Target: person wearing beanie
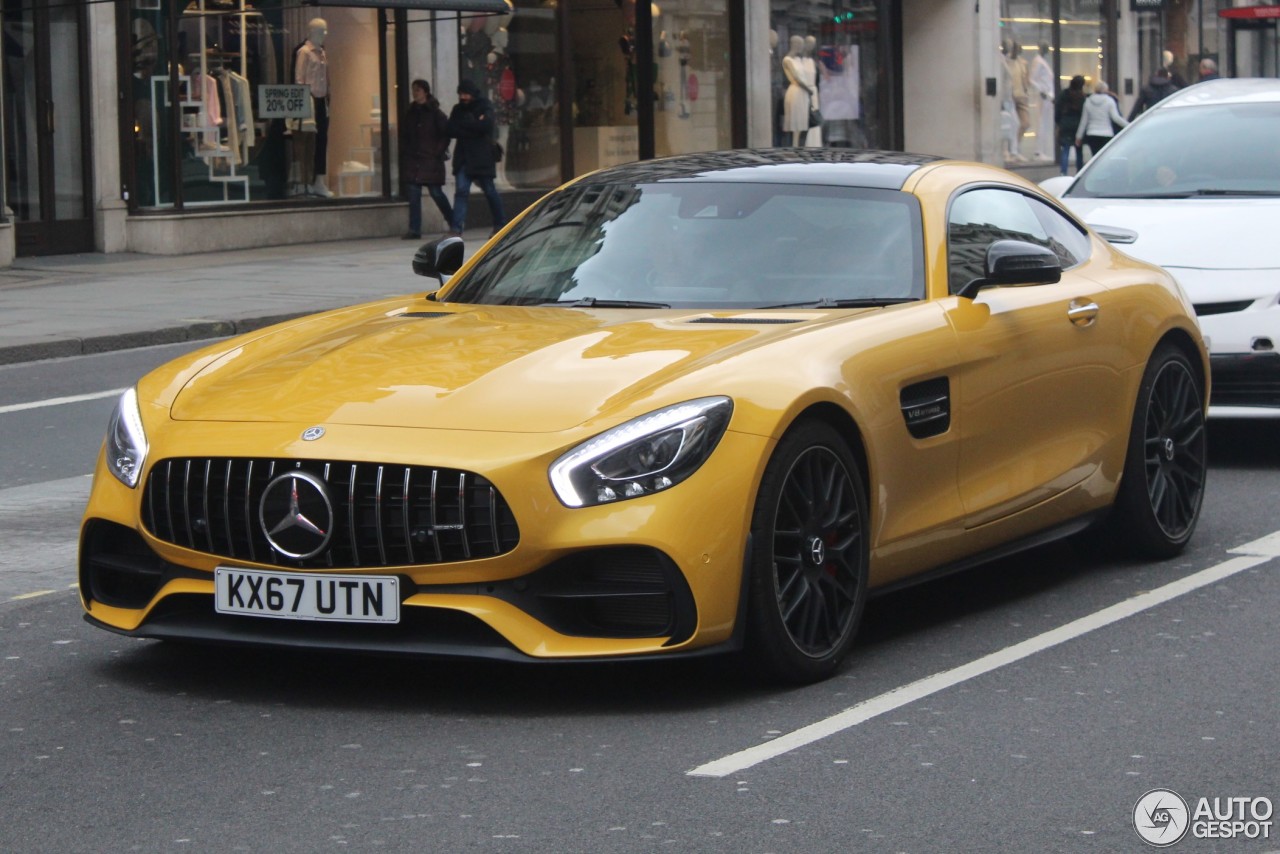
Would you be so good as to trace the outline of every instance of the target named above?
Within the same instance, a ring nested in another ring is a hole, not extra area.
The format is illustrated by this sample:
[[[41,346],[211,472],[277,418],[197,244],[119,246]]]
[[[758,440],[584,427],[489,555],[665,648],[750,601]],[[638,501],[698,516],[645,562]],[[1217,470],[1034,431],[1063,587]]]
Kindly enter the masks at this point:
[[[466,225],[468,202],[472,182],[479,185],[489,205],[495,234],[505,223],[503,205],[494,182],[497,173],[495,155],[495,119],[493,106],[481,93],[478,86],[470,80],[463,80],[457,87],[459,102],[452,108],[447,125],[448,135],[455,140],[453,159],[453,171],[455,178],[455,195],[453,209],[452,235],[461,237]]]
[[[408,231],[403,235],[407,239],[419,239],[422,232],[422,187],[427,187],[428,193],[440,212],[447,228],[452,228],[452,209],[443,189],[446,177],[445,164],[450,143],[447,133],[447,119],[426,80],[416,79],[411,84],[411,101],[405,111],[400,123],[401,178],[405,185],[409,209]]]

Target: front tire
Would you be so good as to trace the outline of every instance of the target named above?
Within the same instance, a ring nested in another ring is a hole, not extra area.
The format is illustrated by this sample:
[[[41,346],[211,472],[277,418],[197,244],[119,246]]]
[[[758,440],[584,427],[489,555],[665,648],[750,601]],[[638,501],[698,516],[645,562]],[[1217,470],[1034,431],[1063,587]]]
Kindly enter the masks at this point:
[[[1164,344],[1157,349],[1144,373],[1134,414],[1121,483],[1110,522],[1110,533],[1136,555],[1160,559],[1172,557],[1183,551],[1196,526],[1202,502],[1207,469],[1207,451],[1204,395],[1198,376],[1187,356],[1175,346]]]
[[[751,577],[749,589],[748,650],[753,662],[774,679],[799,684],[821,680],[833,674],[852,645],[866,600],[869,549],[867,499],[860,467],[837,431],[824,422],[803,422],[785,435],[766,467],[753,513]]]

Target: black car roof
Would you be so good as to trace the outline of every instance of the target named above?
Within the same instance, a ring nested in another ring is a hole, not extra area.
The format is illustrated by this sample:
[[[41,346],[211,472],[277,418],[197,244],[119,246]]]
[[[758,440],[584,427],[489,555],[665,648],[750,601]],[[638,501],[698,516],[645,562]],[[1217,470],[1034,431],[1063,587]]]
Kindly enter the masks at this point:
[[[836,148],[770,148],[733,150],[671,156],[606,168],[585,176],[578,184],[640,184],[667,181],[683,181],[823,184],[900,190],[910,174],[926,164],[941,161],[941,157],[880,150]]]

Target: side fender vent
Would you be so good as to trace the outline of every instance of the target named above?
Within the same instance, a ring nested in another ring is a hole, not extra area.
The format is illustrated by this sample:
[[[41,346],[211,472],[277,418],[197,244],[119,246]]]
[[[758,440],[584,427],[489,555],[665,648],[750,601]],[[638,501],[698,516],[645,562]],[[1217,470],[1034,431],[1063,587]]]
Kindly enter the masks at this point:
[[[949,429],[951,412],[949,382],[948,377],[940,377],[905,387],[900,394],[900,405],[908,431],[914,438],[921,439],[943,434]]]

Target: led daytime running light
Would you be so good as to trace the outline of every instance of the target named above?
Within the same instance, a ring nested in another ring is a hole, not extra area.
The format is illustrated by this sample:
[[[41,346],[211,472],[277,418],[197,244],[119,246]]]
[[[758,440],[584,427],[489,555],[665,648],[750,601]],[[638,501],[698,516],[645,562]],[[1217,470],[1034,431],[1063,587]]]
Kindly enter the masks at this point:
[[[148,446],[137,401],[136,389],[130,388],[122,394],[112,415],[106,441],[107,464],[113,475],[128,487],[136,488],[148,450]]]

